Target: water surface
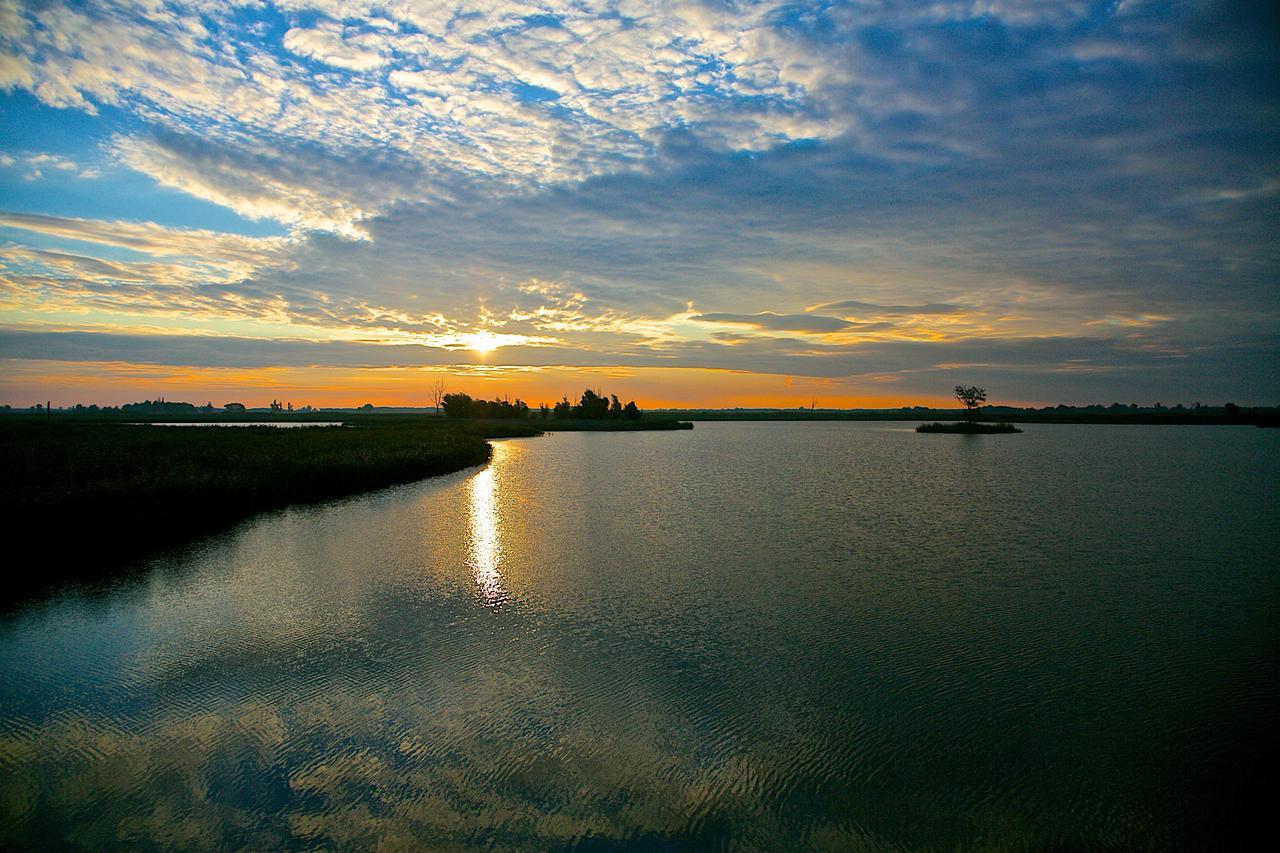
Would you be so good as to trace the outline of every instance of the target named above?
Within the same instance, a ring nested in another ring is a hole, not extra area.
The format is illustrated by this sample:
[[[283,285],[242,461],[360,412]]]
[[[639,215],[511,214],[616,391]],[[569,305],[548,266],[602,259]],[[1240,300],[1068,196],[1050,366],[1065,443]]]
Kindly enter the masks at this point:
[[[218,421],[216,422],[146,422],[131,425],[144,425],[162,427],[258,427],[281,428],[332,427],[343,427],[343,422],[294,421],[286,422],[276,421],[232,422]]]
[[[1206,848],[1267,813],[1276,739],[1280,432],[1249,428],[1029,425],[1021,436],[916,435],[908,424],[828,423],[701,423],[693,432],[567,433],[497,443],[490,466],[331,504],[274,513],[156,559],[125,580],[28,604],[0,621],[0,843],[28,847],[475,847],[514,849],[607,845],[671,848],[963,849]]]

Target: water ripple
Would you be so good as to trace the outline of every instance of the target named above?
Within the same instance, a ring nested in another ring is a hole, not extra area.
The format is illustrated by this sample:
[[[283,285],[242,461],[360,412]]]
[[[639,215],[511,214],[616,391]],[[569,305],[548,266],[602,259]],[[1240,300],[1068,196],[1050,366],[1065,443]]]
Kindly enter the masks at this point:
[[[489,467],[333,504],[273,514],[159,561],[135,580],[87,595],[72,592],[7,616],[0,630],[0,845],[18,847],[440,847],[504,849],[616,846],[704,849],[1211,848],[1225,825],[1261,808],[1249,781],[1274,776],[1280,583],[1270,559],[1278,542],[1276,435],[1260,431],[1039,428],[1011,442],[920,442],[914,434],[855,424],[719,424],[678,435],[574,435],[499,444]]]

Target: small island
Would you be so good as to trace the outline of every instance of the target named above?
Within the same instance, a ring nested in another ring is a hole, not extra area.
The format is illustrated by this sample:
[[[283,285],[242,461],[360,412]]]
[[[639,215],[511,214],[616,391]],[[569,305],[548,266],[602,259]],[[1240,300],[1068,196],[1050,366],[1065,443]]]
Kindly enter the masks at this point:
[[[922,433],[975,434],[997,434],[1020,433],[1024,431],[1009,423],[979,423],[959,422],[949,423],[935,422],[918,426],[915,431]]]
[[[958,386],[954,388],[955,397],[965,407],[967,421],[948,423],[938,422],[920,425],[915,429],[919,433],[973,434],[1000,434],[1021,433],[1022,430],[1007,422],[993,423],[982,423],[975,420],[976,411],[987,399],[986,389],[975,386]]]

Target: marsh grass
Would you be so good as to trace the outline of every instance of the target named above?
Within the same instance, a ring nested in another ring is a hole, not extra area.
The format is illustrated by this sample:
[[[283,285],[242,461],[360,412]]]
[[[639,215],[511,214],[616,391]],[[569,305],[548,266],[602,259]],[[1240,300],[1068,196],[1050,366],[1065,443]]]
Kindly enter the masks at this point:
[[[487,462],[492,450],[485,439],[539,434],[531,424],[447,424],[438,418],[381,416],[358,419],[348,426],[295,429],[255,428],[177,428],[55,416],[47,420],[37,417],[0,418],[0,503],[10,530],[8,552],[40,556],[40,572],[56,572],[56,564],[113,562],[224,527],[259,512],[298,503],[314,503],[455,471]]]
[[[971,434],[1002,434],[1021,433],[1022,430],[1009,423],[984,423],[966,422],[944,423],[937,422],[917,426],[916,431],[922,433]]]

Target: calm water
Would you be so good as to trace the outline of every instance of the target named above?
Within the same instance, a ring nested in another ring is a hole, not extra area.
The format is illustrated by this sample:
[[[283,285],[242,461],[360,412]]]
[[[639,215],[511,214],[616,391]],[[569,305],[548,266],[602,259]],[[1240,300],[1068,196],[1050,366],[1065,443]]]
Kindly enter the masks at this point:
[[[1022,436],[919,436],[903,425],[856,423],[699,424],[692,433],[566,434],[497,443],[491,466],[341,502],[269,515],[160,559],[116,585],[30,604],[0,621],[0,844],[40,848],[59,842],[90,847],[473,847],[525,849],[567,845],[777,849],[1205,847],[1270,814],[1277,745],[1280,431],[1237,428],[1030,426]]]
[[[144,425],[163,427],[258,427],[281,428],[332,427],[342,427],[344,422],[148,422]]]

